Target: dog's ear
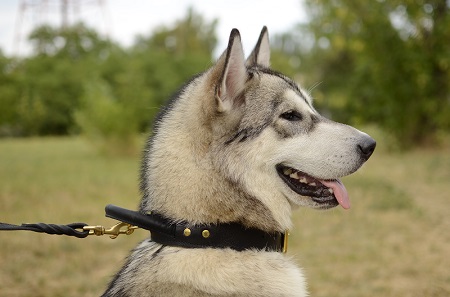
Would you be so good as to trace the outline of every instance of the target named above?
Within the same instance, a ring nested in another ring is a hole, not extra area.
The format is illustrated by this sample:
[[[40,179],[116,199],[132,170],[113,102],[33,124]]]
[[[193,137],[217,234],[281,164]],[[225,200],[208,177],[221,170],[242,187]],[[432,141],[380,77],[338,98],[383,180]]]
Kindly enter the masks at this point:
[[[260,34],[259,38],[255,47],[252,52],[249,56],[246,62],[246,65],[249,66],[256,65],[260,65],[265,67],[269,67],[270,65],[270,45],[269,40],[268,31],[266,26],[264,26]]]
[[[240,106],[244,100],[241,94],[244,89],[248,76],[245,64],[245,58],[241,41],[240,33],[237,29],[233,29],[231,32],[227,49],[221,57],[219,58],[218,65],[223,65],[222,73],[216,88],[216,100],[218,104],[218,110],[221,112],[229,110],[236,106]]]

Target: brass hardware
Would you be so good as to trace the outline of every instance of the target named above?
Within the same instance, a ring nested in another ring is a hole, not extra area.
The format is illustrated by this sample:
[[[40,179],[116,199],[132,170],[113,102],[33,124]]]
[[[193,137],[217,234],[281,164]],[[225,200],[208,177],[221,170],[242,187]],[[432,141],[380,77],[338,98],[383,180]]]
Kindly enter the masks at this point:
[[[210,231],[208,230],[203,230],[202,233],[203,238],[208,238],[210,235]]]
[[[183,232],[184,236],[186,236],[187,237],[191,235],[191,230],[188,228],[186,228],[186,230],[185,228]]]
[[[288,245],[288,238],[290,234],[289,235],[289,230],[286,230],[283,237],[283,244],[282,251],[283,253],[287,253]]]
[[[131,224],[120,222],[112,227],[108,229],[107,229],[103,226],[97,225],[99,226],[87,226],[83,227],[84,232],[85,231],[89,231],[89,235],[94,235],[101,236],[107,234],[108,236],[109,234],[111,239],[114,239],[118,237],[118,235],[123,234],[129,235],[133,233],[135,229],[136,229],[140,228],[136,226],[132,226]]]

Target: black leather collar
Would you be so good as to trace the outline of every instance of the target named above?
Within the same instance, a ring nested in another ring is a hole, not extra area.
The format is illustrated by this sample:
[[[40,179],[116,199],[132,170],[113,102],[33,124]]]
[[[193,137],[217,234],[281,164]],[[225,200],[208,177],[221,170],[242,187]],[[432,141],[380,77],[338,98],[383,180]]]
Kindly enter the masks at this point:
[[[250,250],[250,249],[281,252],[286,252],[287,248],[287,241],[288,233],[276,232],[270,233],[254,228],[246,228],[242,224],[234,222],[229,223],[209,224],[198,224],[194,225],[187,222],[179,222],[175,223],[167,218],[155,213],[145,215],[138,212],[125,209],[112,205],[107,205],[105,211],[107,216],[121,221],[151,231],[151,240],[164,245],[191,248],[230,248],[239,251]]]

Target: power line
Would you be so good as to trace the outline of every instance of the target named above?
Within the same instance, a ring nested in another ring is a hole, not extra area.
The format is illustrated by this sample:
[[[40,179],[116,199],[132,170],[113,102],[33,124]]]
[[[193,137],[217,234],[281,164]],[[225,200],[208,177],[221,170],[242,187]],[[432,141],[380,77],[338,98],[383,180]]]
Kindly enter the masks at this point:
[[[21,47],[26,35],[36,27],[46,24],[58,25],[57,21],[59,18],[59,27],[65,28],[77,22],[84,21],[88,21],[92,23],[96,21],[102,23],[93,26],[103,26],[104,35],[109,36],[111,32],[112,23],[107,8],[106,0],[20,0],[16,19],[13,46],[13,53],[18,56],[20,53]]]

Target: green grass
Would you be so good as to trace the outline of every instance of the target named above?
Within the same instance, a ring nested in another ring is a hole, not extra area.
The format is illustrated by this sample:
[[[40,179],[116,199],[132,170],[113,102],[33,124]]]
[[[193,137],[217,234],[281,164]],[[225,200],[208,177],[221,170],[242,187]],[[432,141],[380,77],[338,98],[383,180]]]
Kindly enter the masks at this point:
[[[294,213],[295,228],[291,232],[289,254],[304,268],[312,296],[356,296],[450,296],[450,210],[448,202],[450,189],[450,154],[447,148],[439,150],[420,150],[404,153],[387,153],[384,149],[377,150],[371,160],[357,173],[343,180],[350,194],[352,208],[346,211],[341,208],[325,211],[301,209]],[[119,157],[103,157],[80,138],[47,138],[43,139],[0,139],[0,221],[13,223],[32,222],[48,222],[60,224],[78,221],[109,226],[116,222],[104,217],[104,205],[111,203],[128,208],[136,208],[139,201],[138,184],[139,156]],[[97,296],[102,293],[111,277],[120,267],[131,248],[149,234],[139,229],[133,235],[112,240],[107,237],[91,237],[84,239],[46,235],[28,232],[0,232],[0,296],[65,296]]]
[[[43,222],[61,224],[79,221],[94,225],[98,224],[111,226],[116,222],[104,217],[104,206],[109,203],[129,208],[136,208],[139,200],[138,186],[139,156],[123,158],[109,158],[99,155],[88,145],[80,139],[68,138],[49,138],[45,139],[0,140],[0,221],[13,223],[32,222]],[[148,236],[147,232],[138,229],[133,236],[119,238],[112,240],[107,237],[91,237],[84,239],[54,236],[25,232],[0,232],[0,278],[1,282],[0,296],[99,296],[104,289],[110,278],[118,269],[131,248],[139,241]]]

